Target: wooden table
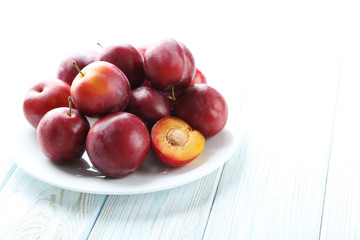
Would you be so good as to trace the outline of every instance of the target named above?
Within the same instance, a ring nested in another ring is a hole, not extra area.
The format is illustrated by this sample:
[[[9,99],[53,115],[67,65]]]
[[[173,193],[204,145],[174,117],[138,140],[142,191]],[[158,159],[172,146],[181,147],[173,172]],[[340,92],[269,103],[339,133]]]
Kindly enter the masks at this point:
[[[186,1],[174,5],[165,1],[124,3],[125,12],[106,8],[108,2],[90,3],[86,6],[65,1],[54,5],[44,2],[41,9],[24,1],[20,7],[12,3],[0,9],[2,31],[15,37],[2,37],[0,47],[4,57],[1,61],[2,74],[11,80],[9,94],[2,103],[8,113],[16,104],[8,103],[9,98],[20,104],[25,89],[30,85],[13,83],[20,77],[24,84],[24,68],[33,80],[36,72],[43,78],[55,69],[41,71],[31,60],[35,54],[49,57],[50,64],[56,62],[61,54],[54,46],[63,44],[68,47],[73,40],[75,49],[88,37],[92,41],[108,39],[113,35],[119,39],[123,33],[131,34],[131,28],[124,26],[131,23],[145,33],[171,35],[195,46],[203,42],[206,49],[199,50],[203,62],[218,63],[219,69],[208,69],[210,75],[217,79],[226,78],[220,88],[238,88],[238,95],[231,98],[238,100],[238,110],[241,117],[240,147],[225,164],[207,176],[186,185],[159,192],[133,195],[101,195],[77,192],[55,187],[38,180],[16,166],[4,147],[1,152],[0,171],[0,239],[231,239],[360,239],[360,32],[359,9],[351,2],[303,1],[292,4],[286,1],[266,2],[198,2]],[[6,134],[11,134],[11,120],[7,119],[1,145],[6,146]],[[139,13],[144,20],[125,21],[128,15]],[[115,27],[124,28],[122,32],[114,32]],[[45,55],[47,51],[55,51],[53,56]],[[68,32],[71,39],[60,36]],[[104,18],[96,18],[97,11]],[[14,21],[24,16],[21,21]]]

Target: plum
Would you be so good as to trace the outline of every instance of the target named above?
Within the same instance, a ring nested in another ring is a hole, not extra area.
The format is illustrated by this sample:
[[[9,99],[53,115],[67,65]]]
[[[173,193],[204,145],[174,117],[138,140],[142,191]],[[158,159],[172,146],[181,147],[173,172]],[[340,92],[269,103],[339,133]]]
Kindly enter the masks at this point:
[[[127,78],[130,84],[131,89],[135,89],[144,83],[145,79],[145,74],[143,64],[143,57],[139,50],[130,44],[119,44],[117,45],[112,45],[105,48],[99,54],[96,58],[97,61],[105,61],[109,62],[113,64],[123,71]]]
[[[130,113],[124,112],[116,112],[105,116],[96,121],[89,131],[86,141],[86,148],[90,161],[96,168],[107,176],[117,178],[126,176],[136,171],[144,162],[150,148],[150,138],[149,133],[145,125],[140,118]]]
[[[191,125],[190,126],[199,131],[207,138],[215,135],[221,131],[225,127],[228,117],[228,108],[225,99],[218,91],[207,84],[197,83],[199,84],[194,84],[184,89],[177,99],[173,107],[173,115],[182,119]]]
[[[194,57],[188,48],[182,43],[172,38],[168,38],[147,47],[145,54],[144,63],[144,67],[147,78],[151,83],[152,87],[158,90],[170,92],[172,89],[177,90],[185,88],[191,82],[194,77],[196,69]]]
[[[145,124],[148,128],[150,130],[153,125],[159,120],[164,117],[171,115],[171,102],[167,99],[165,95],[149,87],[142,86],[132,91],[130,101],[125,111],[132,113],[139,117]]]
[[[37,130],[37,139],[43,153],[52,161],[59,163],[71,162],[81,158],[85,150],[86,137],[90,128],[88,120],[78,111],[75,108],[70,111],[68,107],[60,107],[51,110],[45,114],[39,123]]]

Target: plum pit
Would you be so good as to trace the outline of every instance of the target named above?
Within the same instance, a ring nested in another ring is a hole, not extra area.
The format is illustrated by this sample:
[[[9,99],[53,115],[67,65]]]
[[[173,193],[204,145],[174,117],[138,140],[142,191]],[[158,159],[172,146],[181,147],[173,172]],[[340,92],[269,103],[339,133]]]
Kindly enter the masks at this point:
[[[188,132],[182,129],[171,128],[167,133],[166,138],[167,142],[171,145],[175,147],[181,147],[185,146],[189,139],[189,135]]]

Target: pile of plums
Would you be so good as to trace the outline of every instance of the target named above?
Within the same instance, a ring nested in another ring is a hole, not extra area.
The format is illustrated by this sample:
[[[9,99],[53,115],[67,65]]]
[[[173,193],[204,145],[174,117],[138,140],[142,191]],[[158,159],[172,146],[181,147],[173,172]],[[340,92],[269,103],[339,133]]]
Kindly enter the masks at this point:
[[[216,90],[208,85],[204,74],[196,68],[193,55],[184,44],[169,37],[146,47],[136,48],[129,44],[111,45],[98,52],[84,50],[72,54],[60,63],[56,78],[38,83],[27,92],[23,105],[23,112],[29,123],[36,129],[37,139],[43,153],[54,162],[63,163],[80,159],[86,150],[92,164],[108,177],[123,177],[136,171],[143,163],[150,149],[158,160],[169,166],[180,166],[190,162],[201,154],[205,146],[205,139],[214,136],[224,128],[228,117],[228,109],[224,97]],[[97,119],[93,125],[89,125],[89,118]]]

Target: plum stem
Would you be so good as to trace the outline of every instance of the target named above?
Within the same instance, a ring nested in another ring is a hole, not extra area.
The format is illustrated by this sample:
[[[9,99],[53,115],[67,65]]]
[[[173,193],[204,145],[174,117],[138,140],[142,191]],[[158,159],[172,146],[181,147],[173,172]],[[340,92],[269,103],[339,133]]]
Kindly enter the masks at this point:
[[[175,102],[176,100],[174,88],[174,86],[172,86],[172,97]]]
[[[99,43],[96,44],[98,45],[102,48],[105,48]]]
[[[81,71],[76,62],[77,61],[73,61],[73,64],[79,73],[84,77],[85,76]]]
[[[68,116],[71,117],[72,116],[71,112],[72,108],[71,100],[71,96],[69,96],[68,99],[69,107],[69,111]]]
[[[173,85],[171,89],[172,95],[173,96],[168,96],[169,99],[175,101],[176,101],[175,92],[174,87]]]

